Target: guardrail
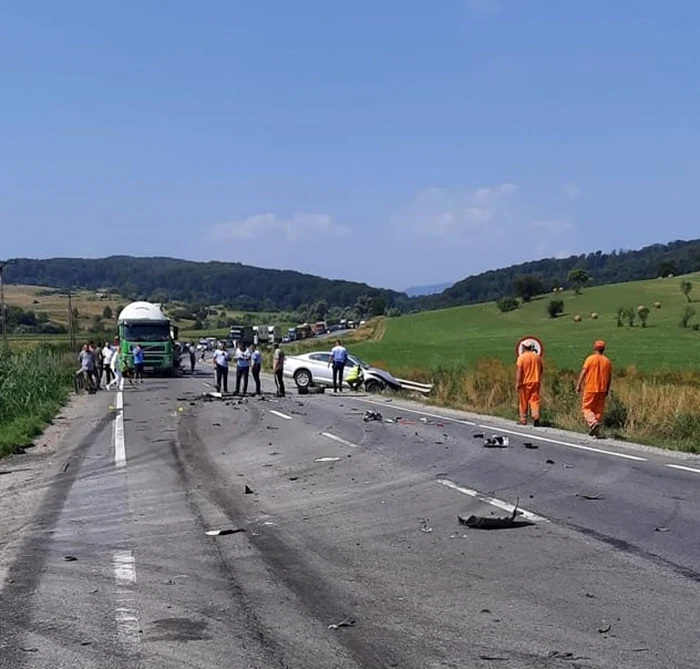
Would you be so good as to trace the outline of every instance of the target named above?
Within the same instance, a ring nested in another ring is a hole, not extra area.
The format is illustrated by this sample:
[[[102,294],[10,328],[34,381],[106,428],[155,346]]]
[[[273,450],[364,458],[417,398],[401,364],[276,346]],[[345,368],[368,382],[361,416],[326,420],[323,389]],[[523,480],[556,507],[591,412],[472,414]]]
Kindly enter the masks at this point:
[[[406,390],[412,392],[417,392],[421,393],[426,394],[430,393],[434,388],[434,384],[424,384],[402,379],[397,379],[401,386],[401,390]]]

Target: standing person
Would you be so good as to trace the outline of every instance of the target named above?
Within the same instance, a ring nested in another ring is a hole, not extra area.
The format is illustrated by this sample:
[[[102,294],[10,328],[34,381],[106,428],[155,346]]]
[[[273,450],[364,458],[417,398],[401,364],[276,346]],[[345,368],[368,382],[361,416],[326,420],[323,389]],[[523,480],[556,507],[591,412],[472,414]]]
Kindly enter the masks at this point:
[[[145,362],[145,358],[144,353],[142,347],[138,344],[136,344],[133,349],[134,381],[144,383],[143,376]]]
[[[190,363],[191,373],[194,374],[196,362],[196,349],[193,341],[189,346],[189,357]]]
[[[243,395],[247,394],[249,376],[249,372],[251,355],[246,344],[241,343],[235,352],[236,366],[236,386],[235,393],[240,395],[240,388],[241,380],[243,380]]]
[[[88,345],[88,349],[93,358],[93,366],[92,371],[93,381],[93,385],[96,390],[100,390],[100,379],[102,370],[101,349],[99,345],[95,345],[94,341],[90,341]]]
[[[94,381],[94,357],[93,353],[90,349],[89,344],[85,343],[83,346],[78,356],[81,367],[81,372],[86,386],[89,392],[95,390]]]
[[[333,385],[334,393],[342,392],[343,378],[344,370],[347,360],[347,349],[342,345],[340,340],[337,340],[335,346],[332,348],[328,366],[332,365],[333,371]]]
[[[251,359],[252,367],[252,373],[256,388],[255,392],[256,396],[261,394],[261,382],[260,377],[262,362],[262,355],[255,344],[252,347]]]
[[[598,437],[603,419],[606,399],[610,391],[612,376],[612,363],[604,354],[606,346],[605,341],[599,340],[594,343],[594,353],[586,358],[577,383],[577,393],[582,394],[582,409],[584,418],[589,428],[589,435]]]
[[[530,410],[534,427],[540,427],[540,392],[543,373],[543,363],[540,355],[536,352],[534,343],[524,344],[524,352],[518,356],[516,364],[516,390],[519,401],[519,423],[526,426],[528,410]]]
[[[281,347],[281,343],[276,343],[273,358],[273,371],[277,388],[277,397],[285,397],[285,390],[283,374],[285,354]]]
[[[114,378],[107,384],[107,390],[111,390],[113,386],[119,391],[122,387],[123,382],[122,369],[122,363],[120,359],[119,350],[115,349],[113,352],[110,362],[110,368]]]
[[[104,342],[104,345],[102,349],[102,353],[104,374],[104,381],[107,387],[109,387],[111,383],[112,377],[111,361],[115,351],[112,347],[108,342]]]
[[[213,361],[216,377],[216,391],[220,393],[223,385],[223,392],[228,393],[228,374],[230,355],[226,349],[224,342],[220,342],[217,349],[214,354]]]

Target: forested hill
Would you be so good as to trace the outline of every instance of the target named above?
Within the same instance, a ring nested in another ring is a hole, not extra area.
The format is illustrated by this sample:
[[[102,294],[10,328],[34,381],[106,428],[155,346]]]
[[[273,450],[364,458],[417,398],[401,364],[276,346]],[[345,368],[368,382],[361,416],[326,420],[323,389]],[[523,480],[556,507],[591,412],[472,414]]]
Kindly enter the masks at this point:
[[[514,284],[517,277],[533,274],[543,280],[545,290],[549,291],[553,286],[566,286],[568,273],[573,269],[580,268],[587,270],[592,284],[599,285],[654,278],[671,274],[683,274],[700,270],[700,240],[694,240],[652,245],[635,251],[604,253],[598,252],[561,259],[544,259],[490,271],[463,279],[438,295],[418,298],[416,306],[422,309],[435,309],[494,300],[514,294]]]
[[[146,299],[158,302],[182,301],[190,303],[221,304],[247,311],[294,310],[303,305],[324,299],[330,307],[353,306],[361,296],[383,297],[386,309],[393,306],[406,307],[408,299],[403,293],[374,288],[362,283],[328,279],[292,271],[257,268],[236,263],[212,262],[195,262],[162,257],[148,258],[121,256],[98,259],[58,258],[41,260],[27,259],[14,259],[6,269],[6,279],[9,283],[45,286],[59,288],[112,289],[130,299]]]

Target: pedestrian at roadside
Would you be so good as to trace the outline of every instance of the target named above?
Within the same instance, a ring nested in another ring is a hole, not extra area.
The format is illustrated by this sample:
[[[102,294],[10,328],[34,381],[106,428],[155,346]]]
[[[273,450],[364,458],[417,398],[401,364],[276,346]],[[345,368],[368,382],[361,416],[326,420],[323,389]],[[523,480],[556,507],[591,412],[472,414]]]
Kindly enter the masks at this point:
[[[88,345],[89,350],[93,358],[93,368],[92,372],[93,378],[93,385],[96,390],[100,390],[100,380],[102,369],[101,349],[100,346],[95,344],[94,341],[90,341]]]
[[[519,402],[519,421],[521,425],[527,425],[527,415],[529,408],[533,421],[533,427],[540,427],[540,395],[543,372],[543,362],[540,355],[536,352],[534,343],[527,343],[523,346],[524,352],[518,356],[516,364],[516,390]]]
[[[192,341],[189,346],[189,356],[191,373],[194,374],[196,363],[196,350],[195,345]]]
[[[113,387],[118,390],[122,389],[123,384],[122,363],[118,348],[112,352],[113,354],[110,363],[110,367],[113,377],[107,386],[107,390],[111,390]]]
[[[333,385],[334,393],[342,392],[344,370],[347,360],[347,349],[342,345],[340,340],[337,340],[335,346],[332,348],[329,360],[329,367],[332,366],[333,372]]]
[[[612,363],[605,355],[606,344],[603,340],[599,340],[594,343],[594,353],[586,358],[577,383],[577,392],[582,395],[582,410],[584,418],[589,428],[589,435],[599,437],[604,414],[606,399],[610,391],[612,376]]]
[[[262,364],[262,355],[255,344],[253,345],[251,354],[252,374],[256,386],[255,395],[261,395],[261,381],[260,377]]]
[[[80,364],[80,369],[85,385],[89,392],[95,390],[94,381],[94,358],[93,353],[90,349],[89,344],[85,343],[82,347],[78,357]]]
[[[111,363],[115,350],[108,342],[104,342],[102,350],[104,377],[104,382],[107,388],[110,384],[112,379],[112,374]]]
[[[145,356],[142,347],[138,344],[136,344],[133,349],[132,353],[133,357],[134,377],[134,381],[142,383],[144,382],[143,375],[145,364]]]
[[[283,372],[284,366],[285,354],[280,343],[276,343],[275,350],[273,356],[273,369],[277,390],[277,397],[285,397],[285,390]]]
[[[234,356],[236,361],[236,386],[235,393],[240,394],[241,381],[243,381],[243,395],[247,394],[250,366],[251,355],[246,344],[241,343],[237,349]]]
[[[223,387],[223,392],[228,393],[228,375],[230,355],[226,349],[224,342],[220,342],[217,349],[214,354],[213,360],[213,364],[215,371],[215,375],[216,379],[215,383],[217,392],[221,392]]]

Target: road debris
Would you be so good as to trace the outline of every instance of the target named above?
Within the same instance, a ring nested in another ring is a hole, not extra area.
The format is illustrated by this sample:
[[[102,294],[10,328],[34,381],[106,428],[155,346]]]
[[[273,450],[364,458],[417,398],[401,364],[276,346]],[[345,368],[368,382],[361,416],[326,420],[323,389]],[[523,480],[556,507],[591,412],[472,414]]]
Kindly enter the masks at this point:
[[[351,617],[347,617],[337,623],[328,625],[328,630],[336,630],[342,628],[354,627],[356,624],[356,620]]]
[[[598,627],[597,631],[602,634],[605,634],[611,631],[611,623],[605,620],[603,620],[600,627]]]
[[[583,493],[575,493],[575,497],[590,501],[602,500],[605,497],[600,493],[591,494]]]
[[[473,529],[495,530],[529,526],[535,524],[531,521],[523,519],[516,519],[519,514],[518,507],[519,499],[510,516],[498,517],[489,517],[472,515],[466,518],[458,515],[457,517],[460,524]]]
[[[323,457],[315,459],[315,462],[323,463],[326,462],[335,462],[340,460],[340,458],[338,457]]]
[[[65,557],[64,555],[64,561],[67,562],[74,562],[78,560],[78,558],[74,556],[70,555],[66,555]]]
[[[254,490],[247,485],[245,485],[245,494],[254,494]]]
[[[539,445],[534,444],[531,442],[524,442],[523,445],[526,449],[538,449],[539,447]]]
[[[426,533],[431,533],[433,532],[433,528],[431,527],[429,523],[429,519],[423,519],[422,522],[421,532]]]
[[[551,465],[555,464],[555,461],[552,459],[548,459],[544,462],[547,464]]]
[[[38,648],[34,647],[22,647],[19,649],[23,652],[28,652],[33,653],[38,652]]]
[[[291,481],[295,481],[299,480],[300,477],[298,476],[290,476],[289,479]]]
[[[363,421],[365,422],[378,421],[382,421],[382,415],[378,411],[366,410],[363,416]]]
[[[655,527],[655,531],[658,532],[667,532],[671,530],[667,527]]]
[[[482,439],[485,437],[484,433],[474,433],[473,436],[473,438],[478,439]]]
[[[493,435],[489,438],[485,439],[483,446],[487,448],[503,448],[508,447],[509,443],[509,438],[498,435]]]
[[[506,661],[510,658],[502,656],[495,656],[483,654],[479,656],[481,660],[492,661]]]
[[[66,462],[63,467],[62,470],[64,473],[68,470],[70,466],[70,462]]]
[[[228,529],[214,530],[207,530],[206,533],[207,536],[222,536],[246,532],[245,528],[234,528],[236,529],[226,528]]]

